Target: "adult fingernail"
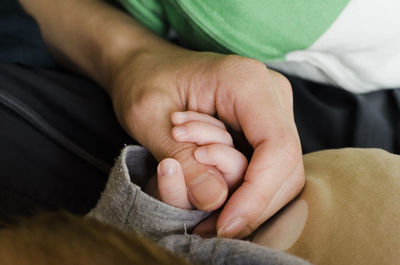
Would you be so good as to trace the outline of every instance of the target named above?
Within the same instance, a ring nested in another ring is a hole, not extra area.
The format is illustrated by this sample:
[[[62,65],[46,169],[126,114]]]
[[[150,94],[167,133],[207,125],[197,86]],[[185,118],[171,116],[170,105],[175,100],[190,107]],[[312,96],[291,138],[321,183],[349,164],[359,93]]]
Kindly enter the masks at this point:
[[[246,220],[240,216],[235,218],[218,230],[217,235],[218,237],[222,237],[233,238],[237,236],[245,227],[247,224]]]
[[[189,192],[194,199],[195,199],[197,203],[195,203],[198,208],[205,211],[210,210],[214,210],[222,204],[225,200],[227,196],[227,187],[225,187],[217,180],[217,176],[209,172],[208,172],[199,176],[190,182],[189,187]]]
[[[176,163],[168,159],[166,160],[164,160],[159,164],[158,169],[158,174],[161,176],[171,176],[176,174],[178,169]]]
[[[181,138],[185,136],[186,134],[186,128],[183,126],[178,126],[173,128],[173,132],[174,136],[179,137],[177,138]]]

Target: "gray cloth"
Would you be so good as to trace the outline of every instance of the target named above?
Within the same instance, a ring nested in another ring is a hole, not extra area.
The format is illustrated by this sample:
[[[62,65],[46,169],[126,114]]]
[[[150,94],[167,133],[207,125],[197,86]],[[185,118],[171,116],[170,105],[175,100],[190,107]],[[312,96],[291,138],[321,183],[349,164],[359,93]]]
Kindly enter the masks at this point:
[[[112,171],[105,189],[97,205],[88,215],[125,231],[130,232],[137,232],[152,240],[167,249],[186,258],[191,262],[197,264],[273,264],[277,265],[296,264],[310,264],[305,261],[285,253],[273,250],[245,241],[240,240],[216,238],[204,239],[196,235],[188,234],[200,221],[207,217],[210,213],[194,210],[183,210],[168,205],[144,193],[139,185],[144,185],[147,179],[155,174],[156,163],[148,151],[140,146],[128,146],[123,150]]]

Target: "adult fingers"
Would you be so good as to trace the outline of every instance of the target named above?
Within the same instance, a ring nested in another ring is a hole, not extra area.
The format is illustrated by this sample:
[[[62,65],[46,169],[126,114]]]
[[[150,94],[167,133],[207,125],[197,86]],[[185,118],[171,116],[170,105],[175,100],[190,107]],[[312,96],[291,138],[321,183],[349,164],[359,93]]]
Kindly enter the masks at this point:
[[[235,118],[249,142],[254,147],[254,152],[246,173],[243,184],[235,191],[225,206],[217,222],[218,235],[224,237],[245,237],[276,212],[276,208],[282,207],[300,191],[304,182],[304,172],[300,166],[301,162],[301,150],[296,128],[292,116],[291,106],[285,101],[287,93],[281,93],[287,88],[281,87],[284,82],[277,77],[275,73],[271,73],[267,78],[253,79],[258,82],[252,82],[235,97],[234,106]],[[286,194],[279,194],[279,200],[272,208],[271,203],[289,177],[294,183]],[[232,115],[226,113],[221,115],[232,120]]]

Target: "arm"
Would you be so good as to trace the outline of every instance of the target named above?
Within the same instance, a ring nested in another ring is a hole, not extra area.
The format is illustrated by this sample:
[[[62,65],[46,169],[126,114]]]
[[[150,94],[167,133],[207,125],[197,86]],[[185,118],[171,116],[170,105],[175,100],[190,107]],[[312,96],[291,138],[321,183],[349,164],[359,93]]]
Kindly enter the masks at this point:
[[[113,73],[118,72],[118,68],[122,66],[125,61],[131,59],[124,57],[128,54],[133,57],[148,47],[165,46],[173,46],[156,36],[126,14],[112,7],[103,1],[97,0],[20,0],[22,5],[38,22],[44,39],[50,50],[60,63],[84,73],[92,78],[110,93],[112,87]]]
[[[293,116],[291,86],[283,76],[268,69],[258,61],[238,56],[189,51],[173,45],[157,37],[128,16],[99,0],[20,0],[23,5],[38,21],[47,44],[61,62],[70,65],[91,77],[107,90],[112,100],[117,117],[126,131],[153,154],[158,161],[171,156],[182,164],[190,203],[201,210],[215,210],[224,204],[228,195],[228,186],[220,171],[213,166],[200,164],[193,155],[198,145],[175,139],[171,136],[170,114],[174,112],[190,110],[217,116],[236,130],[242,130],[255,151],[244,178],[244,182],[230,198],[218,219],[217,226],[220,235],[229,237],[246,236],[293,198],[301,189],[304,183],[304,174],[299,140]]]
[[[166,86],[176,74],[170,66],[175,59],[175,65],[181,65],[187,63],[183,59],[189,53],[188,57],[199,57],[187,51],[157,37],[133,19],[121,11],[100,0],[20,0],[26,10],[35,17],[39,24],[45,41],[53,54],[62,64],[88,75],[101,85],[109,94],[112,100],[117,117],[122,125],[130,135],[143,145],[148,148],[157,159],[174,156],[180,156],[179,161],[186,160],[186,165],[191,165],[193,178],[205,172],[212,172],[214,181],[211,185],[216,186],[215,194],[211,198],[199,199],[196,206],[203,209],[212,210],[222,205],[226,198],[227,190],[226,184],[219,172],[214,167],[192,166],[196,163],[192,157],[190,147],[186,144],[179,144],[168,136],[171,126],[169,120],[169,114],[174,110],[184,109],[187,102],[182,102],[181,97],[174,88]],[[168,135],[157,135],[158,131]],[[172,151],[169,146],[175,147]],[[154,128],[160,128],[155,132]]]

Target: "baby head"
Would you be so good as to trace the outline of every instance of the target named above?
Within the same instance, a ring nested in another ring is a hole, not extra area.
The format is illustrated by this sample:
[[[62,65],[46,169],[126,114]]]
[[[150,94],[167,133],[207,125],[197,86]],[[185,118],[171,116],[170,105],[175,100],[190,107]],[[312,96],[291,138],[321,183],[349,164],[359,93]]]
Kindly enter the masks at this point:
[[[99,222],[94,219],[78,217],[64,212],[62,213],[47,213],[21,220],[15,224],[7,225],[0,230],[0,264],[7,265],[18,264],[22,265],[27,264],[33,265],[37,264],[44,265],[56,264],[61,265],[80,264],[84,265],[133,264],[169,264],[189,264],[141,236],[136,234],[125,233],[110,226]]]

